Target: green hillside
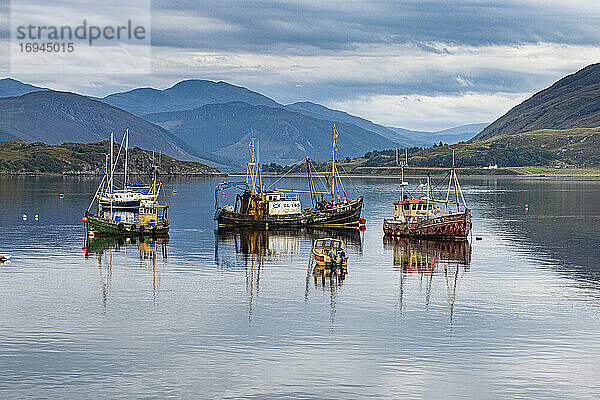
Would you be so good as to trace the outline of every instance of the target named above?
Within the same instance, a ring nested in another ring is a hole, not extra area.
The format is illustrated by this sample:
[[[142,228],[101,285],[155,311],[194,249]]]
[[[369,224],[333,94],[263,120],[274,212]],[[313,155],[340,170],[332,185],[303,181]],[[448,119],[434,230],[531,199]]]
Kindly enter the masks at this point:
[[[109,147],[109,142],[104,142],[84,144],[78,143],[65,143],[61,145],[50,145],[38,142],[33,143],[13,142],[6,142],[0,141],[0,173],[9,174],[35,174],[98,175],[102,172],[103,166]],[[180,161],[163,154],[160,159],[160,174],[165,175],[218,175],[222,174],[219,170],[197,162],[185,161]],[[129,150],[129,170],[131,174],[148,174],[152,172],[152,160],[158,160],[158,156],[149,151],[135,147]]]
[[[488,126],[483,131],[473,138],[471,142],[485,140],[495,136],[515,134],[543,129],[552,129],[591,128],[600,126],[600,64],[592,64],[577,72],[563,78],[551,86],[537,93],[511,110]]]
[[[467,169],[469,174],[506,174],[565,175],[574,174],[575,169],[582,170],[575,174],[598,175],[600,166],[600,128],[578,128],[566,130],[541,130],[512,135],[504,135],[473,143],[462,143],[454,145],[437,146],[429,149],[411,148],[408,152],[408,163],[411,170],[418,169],[422,172],[438,169],[448,169],[452,164],[452,149],[455,150],[455,167]],[[380,151],[372,151],[360,157],[340,162],[341,169],[353,174],[395,174],[400,171],[396,164],[395,149]],[[290,167],[284,167],[271,164],[265,166],[264,171],[280,173],[288,171]],[[326,171],[327,163],[317,163],[318,169]],[[497,165],[499,169],[483,169],[490,165]],[[301,167],[293,171],[304,171]]]

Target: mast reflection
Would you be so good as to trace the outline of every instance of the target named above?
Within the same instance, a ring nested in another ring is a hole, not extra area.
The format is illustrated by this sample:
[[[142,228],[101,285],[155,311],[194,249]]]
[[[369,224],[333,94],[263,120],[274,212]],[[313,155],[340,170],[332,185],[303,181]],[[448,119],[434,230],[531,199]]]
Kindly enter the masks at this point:
[[[362,253],[362,237],[359,231],[335,231],[323,229],[274,230],[270,231],[255,231],[243,229],[217,229],[215,233],[215,250],[214,257],[216,265],[222,268],[231,268],[242,267],[245,273],[246,291],[248,295],[248,319],[252,320],[253,310],[260,292],[260,281],[266,259],[275,264],[282,262],[284,258],[294,259],[301,253],[301,247],[305,247],[305,252],[311,248],[314,239],[327,236],[341,239],[345,241],[347,250],[355,254]],[[319,282],[319,274],[314,275],[315,287],[327,287],[335,291],[336,285],[341,285],[343,278],[335,280],[333,287],[329,286],[329,276],[323,286]],[[308,282],[305,295],[308,296]],[[334,306],[334,296],[331,302]]]
[[[405,281],[416,275],[420,280],[421,285],[425,285],[425,308],[429,307],[434,276],[443,274],[445,281],[446,291],[450,312],[450,322],[452,326],[458,284],[463,274],[469,270],[471,261],[471,247],[469,241],[445,241],[423,240],[407,238],[398,238],[384,237],[384,248],[393,250],[393,265],[400,272],[399,277],[398,309],[404,313]]]
[[[168,257],[167,248],[169,241],[169,235],[160,235],[155,237],[149,237],[145,236],[137,237],[109,236],[87,237],[84,249],[84,255],[86,259],[94,256],[97,260],[102,287],[102,298],[105,311],[110,290],[114,257],[123,251],[126,255],[129,249],[137,249],[141,267],[152,269],[153,300],[156,296],[159,285],[159,278],[156,263],[158,257],[165,259]]]

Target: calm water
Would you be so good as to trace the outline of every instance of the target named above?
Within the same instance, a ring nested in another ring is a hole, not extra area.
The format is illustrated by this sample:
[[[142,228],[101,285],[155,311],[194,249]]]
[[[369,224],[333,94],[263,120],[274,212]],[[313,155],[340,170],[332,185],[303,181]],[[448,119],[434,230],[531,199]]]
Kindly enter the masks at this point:
[[[474,217],[473,234],[484,238],[464,246],[414,241],[383,241],[381,219],[390,214],[399,187],[391,179],[353,179],[366,200],[367,231],[344,236],[350,257],[348,274],[343,281],[313,276],[308,266],[312,238],[329,232],[309,232],[254,234],[216,233],[212,217],[215,180],[174,180],[167,182],[172,228],[169,240],[151,242],[97,240],[86,244],[81,218],[97,185],[92,178],[0,178],[0,253],[12,253],[12,262],[0,265],[0,397],[81,397],[314,398],[391,398],[420,396],[430,398],[598,398],[600,394],[600,246],[600,181],[488,179],[462,180]]]

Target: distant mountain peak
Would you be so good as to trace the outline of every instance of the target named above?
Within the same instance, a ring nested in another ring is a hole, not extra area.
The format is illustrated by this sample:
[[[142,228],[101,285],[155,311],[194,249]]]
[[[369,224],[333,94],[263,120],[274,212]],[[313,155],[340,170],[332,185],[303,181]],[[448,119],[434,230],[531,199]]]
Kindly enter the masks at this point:
[[[29,93],[39,91],[47,91],[48,89],[24,83],[18,80],[8,77],[0,79],[0,98],[7,97],[14,97],[23,95]]]
[[[217,82],[209,80],[197,79],[185,79],[166,89],[145,88],[141,90],[135,89],[106,96],[99,100],[138,115],[142,115],[165,112],[192,110],[203,106],[207,104],[224,103],[235,101],[241,101],[252,105],[281,106],[279,103],[259,93],[246,88],[221,81]]]

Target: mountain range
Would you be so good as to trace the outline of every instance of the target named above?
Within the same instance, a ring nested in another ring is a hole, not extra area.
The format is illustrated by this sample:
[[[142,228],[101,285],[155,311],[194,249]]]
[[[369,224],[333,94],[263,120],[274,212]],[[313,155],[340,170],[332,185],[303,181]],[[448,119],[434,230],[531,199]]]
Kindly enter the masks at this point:
[[[119,139],[128,127],[130,134],[130,145],[163,152],[168,155],[183,159],[202,159],[202,154],[166,130],[120,109],[78,94],[48,90],[44,91],[32,92],[16,97],[0,98],[0,141],[41,142],[49,144],[60,144],[66,142],[90,143],[108,139],[111,131],[115,132],[115,137]]]
[[[261,105],[275,107],[280,106],[277,102],[261,94],[242,87],[223,82],[216,82],[205,80],[190,79],[180,82],[169,88],[162,90],[151,88],[139,88],[124,92],[112,94],[102,98],[96,99],[140,116],[153,113],[188,110],[192,110],[208,104],[235,102],[243,102],[253,105]]]
[[[106,139],[111,130],[118,134],[130,128],[132,144],[183,159],[204,161],[216,165],[237,168],[244,165],[250,132],[258,139],[261,162],[294,163],[307,156],[319,160],[329,159],[333,123],[339,131],[339,154],[341,158],[401,147],[428,147],[435,143],[437,147],[414,153],[414,162],[423,166],[440,166],[448,163],[449,150],[438,143],[455,144],[461,164],[473,166],[490,163],[522,165],[550,165],[558,167],[593,166],[600,165],[599,137],[600,117],[600,64],[592,64],[540,91],[490,124],[471,124],[435,132],[422,132],[380,125],[366,119],[310,102],[301,102],[285,105],[249,89],[222,82],[199,80],[182,81],[166,89],[140,88],[95,99],[81,95],[42,88],[9,79],[0,79],[0,140],[56,144],[75,141],[89,143]],[[370,165],[377,165],[377,158],[369,158]]]
[[[219,104],[211,104],[192,110],[144,115],[145,119],[165,128],[195,148],[201,147],[214,154],[242,161],[246,160],[248,155],[247,151],[251,130],[258,139],[261,161],[288,164],[303,159],[306,155],[319,160],[329,158],[331,153],[332,133],[333,122],[314,118],[279,107],[255,106],[240,102]],[[365,149],[376,148],[394,148],[397,144],[376,133],[346,122],[337,122],[343,156],[353,157],[364,154]]]
[[[283,105],[257,92],[227,83],[193,79],[180,82],[166,89],[140,88],[96,98],[42,88],[6,78],[0,81],[0,140],[35,141],[57,144],[67,141],[95,142],[106,138],[111,130],[118,133],[129,127],[135,144],[151,150],[160,151],[175,157],[206,162],[211,165],[239,167],[247,157],[247,143],[251,128],[261,147],[261,161],[286,163],[298,161],[306,156],[316,159],[328,159],[333,123],[337,124],[340,135],[339,156],[344,157],[355,156],[373,150],[409,146],[429,146],[440,141],[454,143],[476,135],[474,125],[454,128],[455,132],[446,135],[439,132],[421,132],[383,126],[353,115],[310,102],[303,102]]]

